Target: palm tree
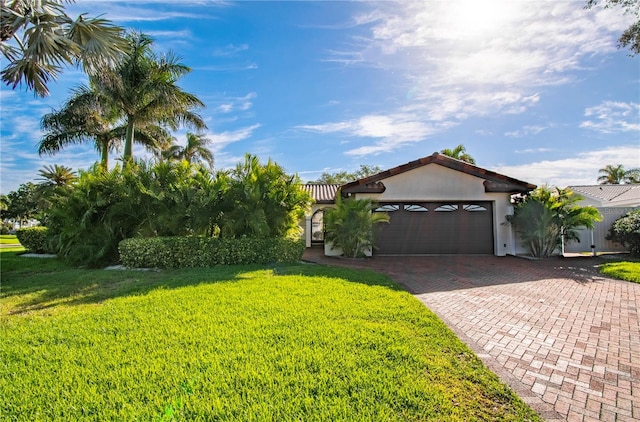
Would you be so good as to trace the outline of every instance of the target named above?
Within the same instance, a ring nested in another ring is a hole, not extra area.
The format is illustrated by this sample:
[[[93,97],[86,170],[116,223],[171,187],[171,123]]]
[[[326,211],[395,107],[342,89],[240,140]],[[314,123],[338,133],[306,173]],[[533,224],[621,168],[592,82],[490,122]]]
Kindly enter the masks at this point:
[[[69,186],[72,182],[76,180],[76,175],[74,171],[69,167],[54,164],[53,166],[45,166],[40,170],[38,172],[41,177],[43,184],[54,187],[62,187]]]
[[[101,155],[100,165],[104,170],[108,170],[109,153],[120,143],[124,136],[125,130],[124,126],[116,126],[118,119],[118,113],[116,109],[101,102],[90,88],[81,86],[60,110],[56,110],[43,116],[41,123],[41,128],[45,133],[38,146],[38,151],[40,155],[46,154],[53,155],[65,147],[70,145],[82,143],[93,138],[97,150]]]
[[[466,148],[461,143],[453,149],[443,149],[440,153],[449,157],[463,161],[474,165],[476,164],[475,159],[466,153]]]
[[[597,180],[599,183],[604,185],[611,184],[621,184],[625,179],[627,173],[624,169],[623,165],[620,164],[616,166],[612,165],[608,165],[598,171],[600,175]]]
[[[127,58],[115,68],[107,69],[91,78],[92,85],[104,101],[118,109],[126,127],[124,149],[124,161],[128,162],[132,160],[132,149],[134,140],[138,140],[141,127],[154,123],[176,130],[183,124],[199,129],[205,129],[206,125],[201,117],[191,110],[205,106],[195,95],[186,92],[176,85],[179,78],[190,72],[190,68],[178,62],[178,58],[170,53],[163,57],[158,57],[151,49],[152,39],[144,34],[133,32],[127,36],[129,45]]]
[[[93,140],[96,148],[101,155],[100,165],[103,170],[108,170],[109,154],[120,146],[126,134],[126,126],[122,124],[119,110],[93,86],[81,86],[74,90],[72,97],[61,108],[45,115],[41,121],[41,127],[45,133],[38,147],[39,155],[47,154],[52,155],[67,146]],[[162,144],[162,140],[170,136],[164,128],[154,123],[149,122],[139,126],[136,135],[138,142],[146,146],[148,150],[154,151]]]
[[[513,215],[507,216],[507,220],[534,257],[549,257],[557,248],[563,248],[564,243],[579,240],[577,231],[578,227],[593,228],[595,223],[602,220],[602,216],[596,208],[591,206],[580,206],[576,204],[583,198],[573,193],[570,189],[550,188],[546,186],[541,186],[532,192],[521,202],[516,205]]]
[[[211,143],[210,139],[205,137],[204,134],[195,134],[188,131],[186,144],[184,147],[179,145],[172,145],[166,150],[165,157],[185,160],[190,163],[203,161],[207,163],[211,169],[213,168],[214,160],[213,154],[207,146]]]
[[[634,168],[625,172],[625,176],[624,177],[625,183],[630,184],[640,184],[640,168]]]
[[[324,218],[326,230],[326,239],[333,243],[333,247],[338,247],[342,249],[344,256],[354,258],[363,255],[365,250],[373,247],[374,233],[373,234],[374,226],[380,223],[389,223],[389,217],[387,213],[373,212],[376,206],[371,199],[342,199],[341,194],[336,195],[336,207],[325,210]]]
[[[100,69],[117,62],[121,58],[126,47],[121,28],[102,18],[91,18],[83,14],[74,19],[66,14],[62,0],[2,0],[1,8],[0,48],[8,63],[1,73],[3,82],[14,88],[23,83],[38,96],[44,97],[50,94],[46,84],[51,80],[55,80],[65,64],[82,64],[86,73],[93,74]]]
[[[295,236],[299,236],[299,222],[311,203],[311,197],[302,187],[300,179],[297,175],[288,175],[281,166],[270,160],[266,164],[262,164],[257,156],[246,154],[244,160],[237,164],[236,168],[230,172],[219,172],[216,182],[225,187],[222,197],[221,208],[224,212],[221,228],[221,237],[255,237],[259,238]]]

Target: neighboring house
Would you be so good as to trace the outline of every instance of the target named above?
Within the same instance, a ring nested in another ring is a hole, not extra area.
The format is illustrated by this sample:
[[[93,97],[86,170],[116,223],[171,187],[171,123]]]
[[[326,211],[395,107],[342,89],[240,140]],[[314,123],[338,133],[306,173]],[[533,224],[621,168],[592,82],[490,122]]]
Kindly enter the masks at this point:
[[[377,212],[387,212],[391,223],[378,225],[374,254],[486,254],[502,256],[515,253],[516,246],[511,228],[504,224],[507,215],[512,213],[511,194],[530,192],[537,186],[439,154],[434,154],[341,186],[335,185],[306,185],[306,189],[315,197],[316,203],[307,218],[305,232],[307,247],[322,242],[322,209],[334,206],[335,195],[339,188],[342,195],[348,197],[373,199],[378,205]],[[329,255],[340,254],[325,244],[325,253]]]
[[[570,190],[584,198],[578,205],[583,206],[595,206],[600,212],[604,220],[595,224],[594,229],[583,229],[579,231],[580,242],[571,242],[565,246],[565,252],[577,253],[582,252],[614,252],[625,251],[624,246],[605,239],[613,222],[635,208],[640,207],[640,184],[628,184],[614,185],[603,185],[569,186]]]

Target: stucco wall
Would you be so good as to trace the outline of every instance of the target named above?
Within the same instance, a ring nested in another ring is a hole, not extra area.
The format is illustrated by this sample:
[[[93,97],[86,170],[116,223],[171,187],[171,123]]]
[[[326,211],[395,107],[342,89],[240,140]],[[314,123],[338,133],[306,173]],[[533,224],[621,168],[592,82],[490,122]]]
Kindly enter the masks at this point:
[[[487,198],[483,184],[484,180],[470,175],[435,164],[431,164],[387,178],[382,181],[386,187],[386,191],[381,194],[376,194],[370,197],[379,201],[396,200],[427,200],[431,201],[446,200],[463,200],[470,199],[479,200]],[[366,197],[367,195],[361,193],[358,197]]]

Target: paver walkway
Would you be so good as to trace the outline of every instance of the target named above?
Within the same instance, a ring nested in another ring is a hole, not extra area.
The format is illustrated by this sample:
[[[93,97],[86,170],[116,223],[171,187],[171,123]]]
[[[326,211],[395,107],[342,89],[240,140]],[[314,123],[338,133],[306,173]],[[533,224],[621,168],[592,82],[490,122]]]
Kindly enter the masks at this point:
[[[388,274],[439,316],[494,372],[547,420],[590,421],[640,421],[640,285],[606,278],[598,274],[594,267],[600,260],[593,258],[556,258],[534,261],[513,257],[476,256],[408,257],[379,257],[363,260],[348,260],[324,257],[318,251],[308,250],[304,259],[320,263],[373,269]]]

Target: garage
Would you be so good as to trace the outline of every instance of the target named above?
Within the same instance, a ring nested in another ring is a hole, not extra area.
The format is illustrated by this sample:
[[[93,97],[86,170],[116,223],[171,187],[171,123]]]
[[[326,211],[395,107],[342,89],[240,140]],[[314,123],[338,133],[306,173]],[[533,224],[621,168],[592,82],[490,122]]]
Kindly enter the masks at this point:
[[[385,255],[404,254],[494,254],[493,221],[493,212],[492,201],[465,201],[461,202],[448,201],[444,202],[397,202],[379,203],[376,212],[386,212],[390,219],[389,224],[381,224],[376,229],[374,254]]]

